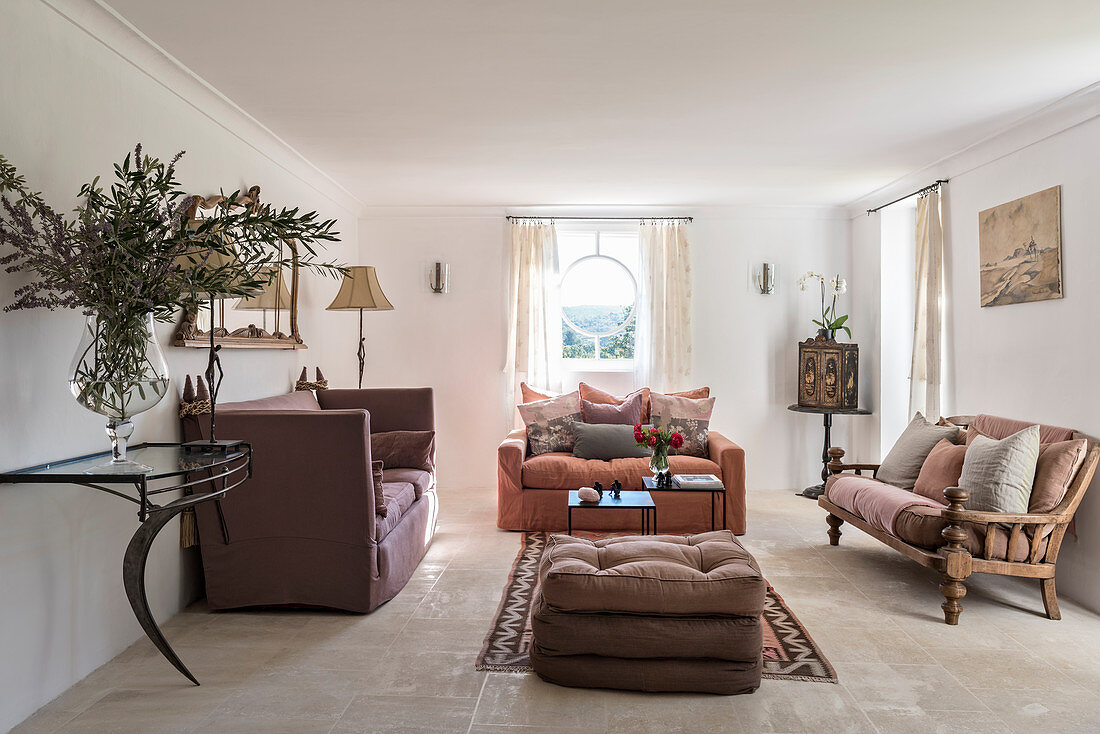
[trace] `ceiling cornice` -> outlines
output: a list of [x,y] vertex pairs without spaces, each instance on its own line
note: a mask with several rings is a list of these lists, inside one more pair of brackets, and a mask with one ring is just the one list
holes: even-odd
[[40,0],[46,5],[228,132],[284,170],[335,203],[357,216],[363,205],[350,191],[310,161],[305,156],[154,42],[102,0]]
[[864,216],[868,209],[930,184],[937,179],[954,179],[1100,116],[1100,81],[1085,88],[1059,99],[970,145],[920,169],[912,172],[845,205],[850,217]]

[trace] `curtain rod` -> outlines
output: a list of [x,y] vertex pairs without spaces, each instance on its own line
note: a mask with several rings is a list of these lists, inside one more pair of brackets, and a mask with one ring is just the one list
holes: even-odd
[[569,220],[592,221],[636,221],[640,222],[647,221],[685,221],[689,222],[693,221],[693,217],[689,216],[675,217],[594,217],[572,216],[534,216],[508,215],[506,218],[511,221],[516,220]]
[[874,208],[866,210],[867,215],[878,212],[882,209],[916,195],[923,195],[939,189],[941,185],[949,182],[949,179],[938,179],[932,184],[911,193],[907,194],[892,201]]

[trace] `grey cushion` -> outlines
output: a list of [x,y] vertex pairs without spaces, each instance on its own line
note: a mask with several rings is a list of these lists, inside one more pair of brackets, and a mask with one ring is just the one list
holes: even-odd
[[910,490],[914,487],[925,459],[940,440],[947,438],[953,443],[957,442],[958,426],[938,426],[926,420],[918,411],[882,462],[876,476],[878,480],[897,487]]
[[572,455],[579,458],[608,460],[618,458],[648,457],[652,454],[649,448],[637,446],[633,434],[633,425],[601,424],[588,424],[577,421],[574,425],[576,439]]
[[1033,425],[1001,440],[997,440],[984,436],[977,436],[967,449],[959,482],[959,486],[971,493],[966,509],[989,512],[1024,513],[1028,510],[1040,447],[1039,426]]

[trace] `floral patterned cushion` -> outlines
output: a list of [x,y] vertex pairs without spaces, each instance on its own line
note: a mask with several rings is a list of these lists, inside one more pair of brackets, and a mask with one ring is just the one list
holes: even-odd
[[579,391],[573,392],[543,400],[521,404],[517,407],[527,430],[529,453],[535,455],[551,452],[573,452],[575,441],[574,421],[582,421]]
[[696,399],[666,395],[654,392],[651,396],[651,412],[650,419],[654,426],[667,428],[682,435],[684,439],[684,446],[676,452],[683,455],[703,457],[708,456],[708,438],[709,422],[712,414],[715,398],[711,397]]

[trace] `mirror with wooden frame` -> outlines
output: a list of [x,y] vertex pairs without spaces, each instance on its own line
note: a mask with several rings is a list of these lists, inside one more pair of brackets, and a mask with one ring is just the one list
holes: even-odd
[[[184,347],[209,348],[210,328],[214,331],[214,343],[226,348],[306,349],[298,328],[298,314],[299,276],[297,243],[289,238],[282,243],[289,253],[290,268],[280,268],[274,265],[264,269],[273,276],[268,285],[260,292],[251,296],[218,299],[213,302],[213,313],[210,303],[185,312],[173,340],[174,346]],[[194,197],[194,202],[187,212],[188,219],[201,219],[212,215],[213,210],[224,200],[222,196]],[[232,206],[258,206],[260,187],[254,186],[245,194],[238,197]],[[285,260],[284,253],[280,252],[279,260]]]

